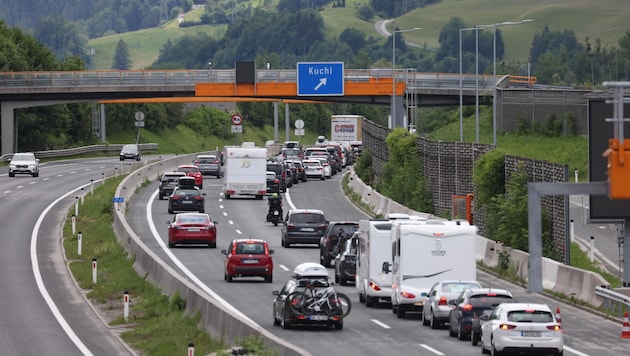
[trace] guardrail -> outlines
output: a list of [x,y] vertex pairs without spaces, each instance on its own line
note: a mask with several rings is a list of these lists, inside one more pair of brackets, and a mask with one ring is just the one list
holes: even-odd
[[[96,145],[84,146],[75,148],[58,150],[54,150],[38,151],[34,152],[35,156],[38,158],[65,157],[97,152],[119,152],[124,144],[103,144],[101,145]],[[140,151],[150,151],[158,149],[158,143],[146,143],[144,144],[138,144]],[[9,162],[14,154],[5,154],[0,156],[0,162]]]
[[617,314],[620,319],[624,312],[630,309],[630,296],[620,293],[614,291],[610,289],[601,287],[595,287],[595,294],[603,298],[604,298],[604,304],[601,306],[605,309],[609,311],[614,315]]

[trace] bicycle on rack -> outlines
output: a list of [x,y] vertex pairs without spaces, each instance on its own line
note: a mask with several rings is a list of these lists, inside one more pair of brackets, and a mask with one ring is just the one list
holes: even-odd
[[332,286],[327,287],[319,291],[314,288],[312,284],[307,284],[304,292],[300,291],[293,292],[287,296],[286,301],[294,314],[298,315],[325,314],[331,317],[335,316],[340,318],[344,318],[350,313],[351,307],[351,302],[348,296],[342,293],[337,292]]

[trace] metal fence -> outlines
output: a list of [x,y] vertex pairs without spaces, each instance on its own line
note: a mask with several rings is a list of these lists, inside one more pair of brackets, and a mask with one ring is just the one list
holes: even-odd
[[[99,152],[119,152],[124,144],[103,144],[101,145],[96,145],[86,146],[68,149],[39,151],[34,152],[37,158],[68,157]],[[158,143],[146,143],[144,144],[138,144],[140,151],[150,151],[158,149]],[[6,154],[1,156],[0,157],[0,162],[9,162],[14,154]]]

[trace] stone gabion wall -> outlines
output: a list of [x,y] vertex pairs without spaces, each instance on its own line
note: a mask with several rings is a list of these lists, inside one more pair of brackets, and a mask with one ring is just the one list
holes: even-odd
[[[486,144],[432,141],[419,137],[416,142],[418,158],[421,162],[421,173],[432,196],[433,202],[434,215],[450,217],[453,203],[453,196],[464,196],[470,193],[476,193],[473,181],[475,162],[485,153],[495,148],[494,144]],[[522,161],[531,182],[567,182],[567,167],[562,165],[510,156],[505,156],[505,174],[507,180],[516,170]],[[380,180],[383,167],[389,158],[386,139],[391,130],[364,119],[362,134],[364,149],[369,149],[372,153],[372,167],[375,180]],[[549,211],[553,221],[553,233],[556,249],[564,257],[564,253],[566,241],[566,218],[565,203],[563,195],[552,197],[543,197],[542,202],[544,208]],[[480,235],[485,236],[484,213],[483,209],[474,209],[473,222],[478,228]]]
[[[505,171],[506,181],[509,181],[512,175],[517,172],[519,165],[522,165],[528,175],[528,182],[538,182],[561,183],[568,181],[568,166],[538,160],[534,160],[505,155]],[[568,211],[565,211],[566,203],[564,195],[557,195],[555,196],[543,196],[541,200],[541,207],[548,212],[551,219],[553,240],[555,249],[562,258],[561,262],[565,262],[565,257],[567,236],[568,232],[566,228]]]

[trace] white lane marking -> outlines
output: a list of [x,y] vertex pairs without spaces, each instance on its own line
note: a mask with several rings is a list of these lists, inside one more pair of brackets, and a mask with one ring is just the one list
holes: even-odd
[[31,185],[38,183],[35,181],[33,181],[28,184],[32,184]]
[[20,189],[24,187],[25,186],[20,185],[16,187],[18,188],[16,189]]
[[225,212],[222,212],[223,217],[224,216],[227,216],[228,215],[227,212],[223,211]]
[[4,191],[4,194],[8,194],[12,191],[10,190],[6,190],[8,191]]
[[432,348],[429,346],[425,344],[420,344],[418,345],[425,349],[437,355],[444,356],[442,355],[446,355],[445,354],[437,350]]
[[258,326],[261,327],[240,311],[234,307],[212,290],[205,284],[182,263],[169,249],[158,233],[152,218],[152,204],[159,191],[157,189],[149,199],[146,208],[146,218],[153,236],[164,252],[167,256],[187,277],[208,294],[208,295],[216,300],[233,313],[237,314],[241,317]]
[[228,223],[232,225],[235,223],[231,220],[228,220]]
[[238,230],[235,230],[237,234],[241,235],[242,233],[242,231],[241,231],[237,229]]
[[371,319],[372,322],[383,328],[387,329],[391,329],[391,327],[380,321],[375,319]]
[[219,206],[220,209],[224,209],[224,206],[223,205],[219,205]]
[[87,347],[79,338],[68,324],[49,294],[43,282],[37,257],[37,243],[39,231],[43,220],[46,215],[58,202],[82,188],[91,185],[88,183],[68,192],[54,201],[46,207],[36,222],[31,236],[30,255],[34,277],[39,291],[54,316],[66,334],[75,345],[82,353],[84,355],[94,355]]
[[297,209],[297,208],[293,203],[290,196],[290,190],[291,189],[287,188],[285,195],[287,203],[290,205],[291,209]]
[[51,179],[47,177],[42,180],[46,180],[44,181]]
[[279,264],[280,268],[284,270],[285,271],[290,271],[290,269],[284,265],[280,264],[280,266]]
[[566,351],[568,351],[573,354],[580,356],[589,356],[588,354],[584,353],[581,352],[571,348],[567,346],[563,346],[563,349]]

